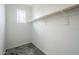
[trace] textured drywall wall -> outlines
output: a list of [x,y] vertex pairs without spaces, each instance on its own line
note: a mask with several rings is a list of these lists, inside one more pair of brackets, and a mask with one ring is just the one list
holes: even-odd
[[3,54],[4,47],[5,37],[5,5],[4,4],[0,4],[0,54]]
[[63,16],[63,14],[62,13],[58,13],[54,15],[52,15],[46,18],[41,19],[37,21],[33,22],[33,31],[32,32],[34,33],[32,37],[33,37],[33,40],[32,41],[34,45],[35,45],[43,51],[44,53],[52,55],[55,54],[70,54],[74,55],[75,54],[79,54],[79,8],[76,8],[72,10],[66,12],[68,16],[68,18]]
[[27,23],[17,23],[17,8],[20,9],[25,10],[26,14],[26,21],[30,19],[31,19],[32,16],[30,15],[32,15],[31,12],[32,14],[31,9],[30,7],[18,4],[17,5],[15,4],[9,4],[7,5],[6,6],[6,36],[5,49],[11,48],[25,44],[32,42],[31,41],[31,24],[26,22]]

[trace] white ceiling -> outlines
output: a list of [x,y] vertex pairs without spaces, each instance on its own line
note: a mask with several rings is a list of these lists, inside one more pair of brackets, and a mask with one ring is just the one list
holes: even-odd
[[34,7],[39,5],[41,4],[23,4],[30,7]]
[[[30,7],[42,6],[50,6],[61,5],[70,5],[68,4],[23,4]],[[72,5],[73,5],[73,4],[72,3]]]

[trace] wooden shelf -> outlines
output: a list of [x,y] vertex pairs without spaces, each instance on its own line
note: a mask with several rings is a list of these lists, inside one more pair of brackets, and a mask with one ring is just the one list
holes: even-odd
[[64,11],[64,12],[75,8],[79,7],[79,5],[77,3],[76,5],[74,4],[73,6],[66,8],[65,8],[61,10],[50,13],[40,17],[36,19],[29,20],[28,22],[34,22],[41,19],[48,17],[57,13]]

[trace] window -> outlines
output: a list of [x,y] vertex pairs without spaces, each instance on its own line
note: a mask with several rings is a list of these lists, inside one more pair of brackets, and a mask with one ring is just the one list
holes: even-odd
[[17,10],[17,23],[26,23],[26,12],[24,10],[18,9]]

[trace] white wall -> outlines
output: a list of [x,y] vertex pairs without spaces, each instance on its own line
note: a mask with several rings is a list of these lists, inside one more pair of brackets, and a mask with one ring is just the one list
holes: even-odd
[[34,16],[33,14],[34,19],[36,19],[45,15],[50,14],[55,12],[60,11],[63,9],[76,5],[74,4],[36,4],[38,5],[34,5],[33,8],[33,12]]
[[17,11],[16,13],[17,9],[18,8],[26,11],[26,17],[27,19],[25,20],[30,20],[32,16],[31,13],[31,8],[27,6],[22,5],[18,5],[14,4],[14,5],[9,4],[11,5],[6,5],[6,22],[7,20],[6,26],[7,30],[6,28],[6,42],[5,46],[6,44],[5,49],[6,49],[15,47],[21,45],[26,44],[31,42],[31,24],[29,23],[30,24],[26,23],[22,23],[18,24],[16,23],[17,21],[16,22],[17,17],[16,19],[17,15],[16,17]]
[[3,5],[0,4],[0,55],[3,54],[4,46],[5,33],[5,5],[1,4]]
[[44,53],[49,54],[79,54],[79,8],[74,9],[69,11],[67,11],[70,16],[69,17],[69,22],[70,20],[69,24],[66,24],[65,19],[65,17],[62,17],[64,16],[60,13],[54,14],[56,15],[51,15],[50,17],[44,18],[40,20],[33,22],[33,37],[32,35],[33,38],[32,43],[43,51]]

